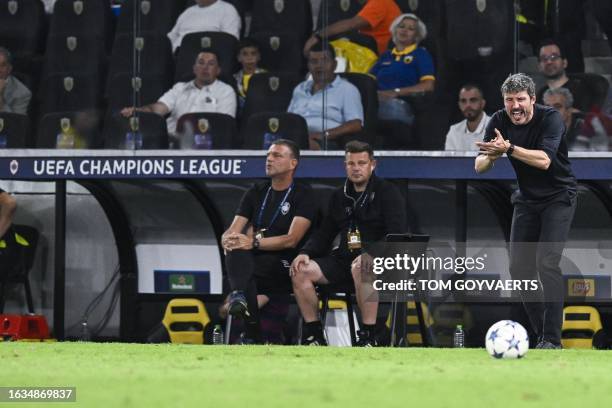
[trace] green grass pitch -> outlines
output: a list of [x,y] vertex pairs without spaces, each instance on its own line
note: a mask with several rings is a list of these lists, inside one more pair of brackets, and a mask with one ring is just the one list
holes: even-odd
[[530,350],[522,360],[494,360],[483,349],[385,348],[370,349],[261,346],[212,346],[72,343],[37,343],[5,342],[0,345],[0,386],[76,386],[77,403],[0,403],[0,408],[5,406],[98,407],[196,407],[200,408],[255,407],[401,407],[405,408],[434,407],[576,407],[580,408],[612,406],[612,353],[607,351],[575,350]]

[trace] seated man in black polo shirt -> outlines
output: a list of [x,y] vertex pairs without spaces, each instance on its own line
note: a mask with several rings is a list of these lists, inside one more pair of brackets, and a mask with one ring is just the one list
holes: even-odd
[[[351,141],[345,145],[345,165],[347,176],[344,186],[334,191],[330,200],[328,213],[321,226],[311,237],[292,263],[291,270],[294,292],[305,323],[302,344],[309,345],[327,345],[318,313],[318,300],[314,285],[335,284],[352,280],[362,319],[361,329],[358,333],[358,346],[370,347],[377,345],[374,334],[378,308],[378,296],[372,285],[373,275],[368,265],[370,257],[362,252],[362,244],[384,240],[387,234],[405,232],[406,223],[405,202],[403,196],[393,184],[377,177],[373,174],[376,164],[371,146],[360,141]],[[340,245],[329,254],[333,241],[339,233]]]
[[291,284],[289,273],[290,264],[310,227],[315,213],[314,196],[310,185],[294,180],[294,174],[298,165],[300,153],[297,145],[291,141],[280,139],[272,144],[268,150],[266,162],[266,175],[270,177],[269,181],[255,184],[244,195],[231,225],[222,237],[222,245],[226,252],[226,266],[231,290],[229,304],[229,313],[244,318],[246,324],[245,343],[261,342],[258,314],[257,293],[264,294],[269,291],[290,290]]

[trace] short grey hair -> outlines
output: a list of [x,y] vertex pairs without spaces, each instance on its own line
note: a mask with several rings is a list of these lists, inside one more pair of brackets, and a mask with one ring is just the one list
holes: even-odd
[[419,17],[414,14],[410,13],[404,13],[395,18],[391,24],[389,30],[392,36],[393,43],[396,44],[396,31],[397,27],[403,20],[408,19],[414,20],[417,24],[416,29],[416,36],[415,41],[417,44],[424,40],[427,36],[427,30],[426,26]]
[[7,48],[0,46],[0,54],[4,56],[8,64],[12,66],[13,64],[12,54],[11,53]]
[[565,97],[565,108],[571,108],[574,103],[574,98],[572,94],[569,89],[562,87],[552,89],[548,89],[544,92],[543,97],[543,101],[545,104],[546,99],[553,96],[558,95]]
[[523,73],[518,73],[509,75],[507,79],[503,83],[501,87],[501,92],[503,96],[507,94],[514,94],[519,92],[526,91],[530,97],[535,97],[535,83],[531,77]]

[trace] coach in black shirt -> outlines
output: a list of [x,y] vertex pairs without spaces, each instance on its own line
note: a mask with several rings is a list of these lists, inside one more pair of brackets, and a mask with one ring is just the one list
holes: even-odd
[[[314,286],[347,281],[354,283],[357,302],[361,312],[362,323],[358,341],[359,346],[376,346],[374,332],[378,307],[378,296],[372,286],[368,255],[362,253],[362,244],[383,241],[387,233],[404,233],[406,221],[404,199],[398,189],[391,183],[377,177],[373,174],[376,164],[372,149],[367,143],[352,141],[345,146],[345,164],[347,176],[344,186],[334,191],[330,200],[328,212],[321,225],[312,235],[291,266],[294,293],[305,322],[302,344],[311,345],[326,345],[318,312],[318,300]],[[332,243],[338,234],[340,237],[339,246],[330,253]]]
[[559,263],[567,238],[576,207],[576,182],[568,158],[566,141],[562,138],[565,130],[561,115],[552,108],[535,104],[535,84],[530,77],[521,73],[509,76],[501,87],[505,108],[495,113],[489,122],[483,142],[477,143],[481,153],[476,157],[475,168],[478,173],[488,171],[502,154],[506,153],[517,175],[519,189],[513,195],[514,210],[510,241],[510,273],[514,279],[540,279],[541,291],[522,294],[523,303],[535,332],[539,338],[536,348],[552,349],[560,347],[563,307],[564,286]]
[[296,144],[291,141],[281,139],[274,142],[267,151],[266,174],[271,179],[267,182],[256,184],[245,193],[231,225],[222,237],[222,244],[226,252],[226,267],[232,292],[229,299],[229,314],[245,318],[246,326],[246,342],[260,342],[257,295],[272,291],[291,290],[289,268],[292,260],[297,254],[296,248],[302,245],[315,213],[314,196],[310,185],[294,180],[294,173],[298,164],[300,152]]

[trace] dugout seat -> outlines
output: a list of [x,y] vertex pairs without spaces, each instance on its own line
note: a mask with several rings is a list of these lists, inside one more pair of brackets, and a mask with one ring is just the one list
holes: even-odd
[[272,141],[278,139],[286,139],[294,141],[300,149],[308,149],[308,130],[306,122],[304,118],[296,114],[284,112],[264,112],[251,115],[248,119],[247,124],[243,128],[243,133],[242,138],[244,142],[242,146],[246,149],[262,149],[267,150]]
[[185,150],[194,149],[207,149],[207,142],[196,139],[196,135],[207,135],[213,140],[210,149],[231,149],[238,145],[238,137],[237,126],[235,120],[232,116],[220,113],[198,112],[182,115],[178,120],[176,130],[179,140],[178,148]]
[[40,104],[40,113],[43,114],[52,112],[73,111],[100,108],[102,104],[101,91],[101,78],[95,74],[63,73],[55,73],[45,77],[41,83]]
[[4,311],[5,293],[8,284],[24,284],[28,313],[34,313],[33,299],[28,275],[33,265],[36,251],[39,239],[39,233],[37,229],[31,226],[13,224],[12,229],[12,233],[9,238],[6,233],[4,239],[0,240],[0,313]]
[[185,298],[177,298],[170,301],[167,306],[162,323],[168,332],[171,343],[194,344],[205,344],[205,339],[204,332],[207,325],[211,322],[205,306],[203,302],[197,299]]
[[572,348],[589,349],[593,348],[593,338],[603,328],[598,310],[590,306],[568,306],[564,308],[564,316],[562,328],[562,336],[561,343],[564,348]]
[[29,144],[29,118],[25,115],[6,112],[0,112],[0,148],[26,148]]
[[43,75],[68,72],[87,74],[94,74],[105,78],[108,63],[106,52],[99,40],[96,36],[79,34],[75,35],[67,35],[61,34],[49,36],[44,62]]
[[[359,89],[364,114],[363,135],[351,138],[356,138],[360,140],[371,141],[373,139],[377,129],[378,115],[378,93],[376,80],[369,75],[356,73],[341,73],[340,75]],[[348,137],[346,141],[343,141],[342,145],[352,137]]]

